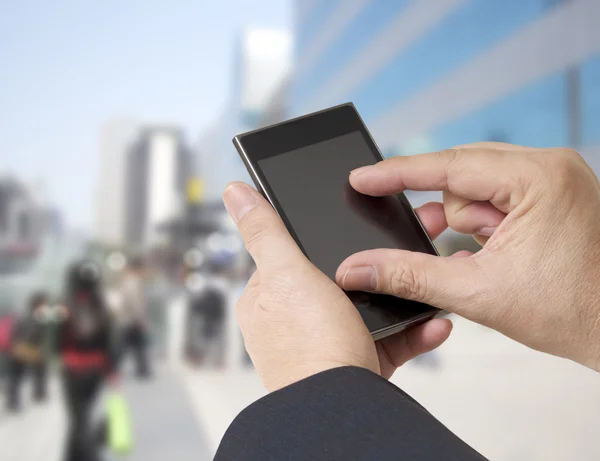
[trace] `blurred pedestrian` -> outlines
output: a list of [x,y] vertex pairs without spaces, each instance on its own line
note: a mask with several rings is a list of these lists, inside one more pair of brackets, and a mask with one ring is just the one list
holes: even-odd
[[114,386],[117,380],[115,372],[115,353],[111,317],[102,297],[100,270],[93,262],[83,261],[73,265],[68,272],[66,300],[63,306],[63,321],[61,325],[59,343],[61,361],[63,366],[63,385],[66,408],[69,419],[69,424],[64,461],[100,461],[102,447],[106,442],[106,426],[103,422],[95,426],[92,421],[93,407],[106,380]]
[[44,401],[47,395],[46,374],[47,365],[43,352],[43,345],[45,329],[45,314],[48,309],[48,296],[44,293],[40,292],[32,295],[25,312],[15,320],[10,332],[10,345],[8,351],[8,377],[6,406],[8,411],[17,411],[21,408],[20,389],[25,374],[29,371],[33,379],[33,399],[38,402]]
[[209,256],[208,261],[201,267],[199,271],[188,275],[188,287],[192,292],[190,297],[188,315],[187,349],[189,358],[206,366],[217,367],[223,366],[225,361],[225,347],[226,331],[225,324],[227,304],[233,285],[233,267],[235,260],[233,256],[228,254],[214,254]]
[[133,352],[136,368],[136,375],[140,378],[148,378],[151,374],[148,352],[149,327],[148,316],[148,306],[144,288],[144,261],[140,258],[132,258],[129,262],[122,279],[120,287],[121,300],[118,318],[120,325],[121,348],[119,360],[120,364],[129,351]]

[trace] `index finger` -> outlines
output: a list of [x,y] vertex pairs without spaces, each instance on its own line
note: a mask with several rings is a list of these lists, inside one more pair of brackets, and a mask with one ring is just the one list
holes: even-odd
[[280,270],[285,267],[296,264],[305,257],[289,233],[284,224],[271,205],[253,188],[242,182],[233,182],[227,186],[223,193],[223,199],[226,207],[231,217],[235,221],[244,241],[246,247],[255,261],[258,270],[263,273],[267,273]]
[[358,191],[367,195],[378,196],[391,195],[405,190],[428,191],[449,191],[458,196],[477,201],[490,201],[498,208],[507,213],[521,201],[524,192],[520,178],[524,169],[519,164],[524,162],[522,153],[518,150],[510,150],[487,145],[483,146],[472,145],[459,147],[438,152],[409,156],[400,156],[384,160],[374,165],[361,168],[350,173],[350,183]]

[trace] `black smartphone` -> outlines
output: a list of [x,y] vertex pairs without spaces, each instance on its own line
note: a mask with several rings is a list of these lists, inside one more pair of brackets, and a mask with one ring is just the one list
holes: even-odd
[[[385,197],[370,197],[356,192],[349,184],[350,170],[384,160],[369,132],[352,103],[348,103],[236,136],[232,140],[257,188],[271,203],[282,219],[296,242],[312,263],[333,280],[338,267],[345,258],[359,251],[378,248],[396,248],[438,255],[437,251],[404,194]],[[375,340],[385,337],[440,314],[441,311],[431,306],[386,295],[361,292],[347,292]]]

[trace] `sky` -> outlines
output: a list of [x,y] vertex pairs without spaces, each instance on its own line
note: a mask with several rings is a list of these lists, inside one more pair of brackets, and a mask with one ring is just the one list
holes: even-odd
[[93,221],[93,197],[99,153],[99,130],[104,121],[119,118],[134,118],[142,121],[177,124],[185,130],[189,143],[195,144],[204,128],[217,118],[231,89],[234,41],[238,32],[246,26],[289,29],[291,25],[291,0],[38,0],[0,1],[0,174],[9,173],[28,181],[42,181],[49,201],[58,206],[71,226],[88,229]]

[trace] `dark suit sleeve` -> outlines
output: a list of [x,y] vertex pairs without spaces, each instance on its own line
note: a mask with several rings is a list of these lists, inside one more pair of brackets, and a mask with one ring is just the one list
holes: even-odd
[[230,426],[217,451],[215,461],[317,460],[440,461],[486,461],[483,457],[457,437],[407,394],[379,376],[365,369],[350,367],[344,367],[323,372],[270,394],[242,411]]

